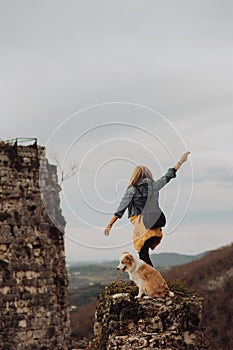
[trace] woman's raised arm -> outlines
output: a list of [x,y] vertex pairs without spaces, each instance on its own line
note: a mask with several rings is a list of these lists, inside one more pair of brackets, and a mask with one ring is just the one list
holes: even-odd
[[180,160],[176,163],[178,164],[175,164],[173,168],[176,170],[178,170],[183,163],[187,161],[188,157],[191,152],[190,151],[186,151],[180,158]]

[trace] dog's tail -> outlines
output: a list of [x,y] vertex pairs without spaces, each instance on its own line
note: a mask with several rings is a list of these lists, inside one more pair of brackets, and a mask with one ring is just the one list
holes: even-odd
[[170,291],[169,292],[169,297],[172,297],[170,298],[174,297],[174,292]]

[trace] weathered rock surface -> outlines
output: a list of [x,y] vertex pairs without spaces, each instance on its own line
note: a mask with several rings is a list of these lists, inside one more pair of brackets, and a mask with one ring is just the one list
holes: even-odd
[[[59,193],[60,189],[57,183],[56,167],[49,164],[44,155],[44,148],[39,147],[36,143],[30,146],[22,146],[0,142],[0,276],[0,350],[70,350],[70,329],[67,273],[65,264],[64,243],[63,237],[65,222],[60,209]],[[46,196],[45,200],[50,211],[45,210],[41,197],[41,185],[39,180],[41,180]]]
[[89,343],[89,339],[82,338],[84,339],[78,339],[80,340],[74,339],[72,339],[72,350],[84,350],[88,349]]
[[119,281],[107,286],[99,296],[99,301],[96,312],[95,333],[95,337],[89,349],[102,350],[109,350],[120,349],[124,350],[135,349],[164,349],[169,350],[173,349],[180,350],[201,350],[207,348],[207,342],[203,336],[201,324],[201,313],[202,307],[200,298],[194,294],[187,292],[183,292],[172,289],[176,293],[174,298],[165,297],[165,298],[135,300],[137,288],[129,282]]

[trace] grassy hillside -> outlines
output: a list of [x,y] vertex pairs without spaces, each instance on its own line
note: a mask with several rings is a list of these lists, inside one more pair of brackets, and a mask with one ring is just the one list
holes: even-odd
[[231,245],[208,253],[201,259],[185,265],[173,268],[163,273],[163,274],[167,280],[181,280],[191,289],[196,291],[204,298],[203,303],[203,322],[206,328],[205,331],[211,342],[210,350],[220,350],[233,349],[233,339],[232,335],[233,323],[232,317],[233,311],[233,243]]

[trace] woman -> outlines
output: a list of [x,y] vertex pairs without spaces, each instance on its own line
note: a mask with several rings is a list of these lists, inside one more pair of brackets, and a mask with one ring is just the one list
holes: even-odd
[[[154,249],[160,242],[162,238],[162,231],[161,227],[165,225],[165,218],[159,206],[158,200],[159,196],[159,190],[165,186],[171,179],[176,177],[176,172],[187,159],[190,153],[189,150],[182,155],[180,159],[174,167],[169,169],[164,176],[157,180],[154,180],[151,172],[146,166],[137,166],[134,170],[131,176],[129,185],[114,215],[105,229],[104,234],[108,236],[113,225],[117,220],[122,217],[127,207],[128,209],[128,217],[134,225],[134,245],[139,254],[139,258],[141,259],[150,265],[153,266],[149,256],[149,248]],[[152,214],[154,215],[153,224],[145,222],[145,218],[148,222],[148,217],[150,218]]]

